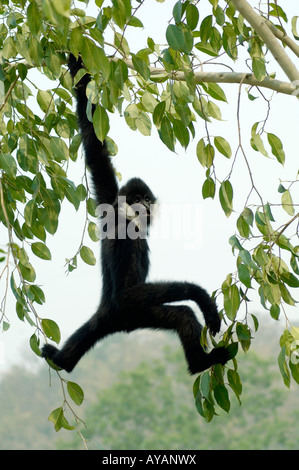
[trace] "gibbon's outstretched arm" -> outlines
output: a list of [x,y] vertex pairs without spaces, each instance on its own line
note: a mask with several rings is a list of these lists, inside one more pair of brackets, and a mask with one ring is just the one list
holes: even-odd
[[[118,191],[118,185],[113,166],[110,159],[108,150],[105,140],[103,143],[98,140],[94,131],[93,123],[88,120],[86,112],[87,103],[86,88],[90,80],[90,76],[88,71],[75,86],[75,90],[77,101],[77,114],[85,152],[86,162],[91,171],[98,204],[114,204]],[[77,59],[72,55],[69,56],[69,69],[73,79],[79,70],[84,68],[81,58]],[[96,108],[92,105],[92,115]]]
[[[101,339],[116,332],[130,332],[141,328],[173,330],[178,334],[183,347],[190,374],[199,373],[217,363],[224,364],[229,360],[228,351],[223,347],[214,348],[208,354],[201,345],[201,335],[202,327],[192,309],[188,306],[171,304],[178,301],[191,300],[197,303],[203,313],[206,324],[213,336],[220,331],[221,321],[214,301],[205,290],[198,285],[186,282],[145,283],[149,268],[149,250],[147,242],[140,233],[146,233],[150,219],[150,206],[155,203],[155,198],[148,186],[140,179],[134,178],[118,191],[116,181],[105,143],[100,143],[94,132],[92,123],[88,121],[86,114],[86,87],[90,79],[89,75],[85,75],[76,86],[78,116],[82,134],[87,163],[91,170],[99,203],[111,203],[118,216],[122,212],[127,229],[134,219],[135,204],[137,200],[146,211],[147,216],[143,223],[138,237],[130,237],[128,232],[125,238],[119,236],[119,226],[113,231],[115,237],[102,239],[102,269],[103,285],[100,305],[95,314],[68,339],[61,350],[52,345],[46,344],[42,349],[42,356],[51,360],[57,365],[70,373],[83,355]],[[81,59],[70,56],[69,66],[73,77],[83,66]],[[125,196],[127,205],[131,210],[123,215],[121,207],[114,203],[117,195]]]

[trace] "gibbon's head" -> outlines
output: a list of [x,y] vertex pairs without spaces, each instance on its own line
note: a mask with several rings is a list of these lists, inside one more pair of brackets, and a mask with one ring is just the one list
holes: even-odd
[[136,221],[136,224],[142,224],[142,220],[145,220],[146,224],[149,225],[151,221],[151,218],[154,214],[154,210],[156,202],[156,198],[153,194],[150,189],[145,183],[145,182],[138,178],[133,178],[128,181],[125,186],[121,188],[118,194],[119,198],[124,198],[120,205],[122,211],[125,209],[126,219]]

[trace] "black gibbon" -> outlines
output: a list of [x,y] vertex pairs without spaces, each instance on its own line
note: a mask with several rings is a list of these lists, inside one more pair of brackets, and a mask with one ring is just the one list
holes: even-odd
[[[86,88],[91,76],[87,72],[75,86],[77,102],[77,111],[86,159],[86,163],[90,170],[98,204],[113,208],[109,217],[102,217],[103,236],[101,242],[102,290],[99,307],[96,312],[86,323],[73,333],[60,350],[48,343],[42,347],[42,356],[68,372],[72,371],[84,354],[100,340],[108,335],[118,332],[131,332],[138,329],[155,329],[174,330],[178,335],[184,350],[189,372],[194,375],[218,363],[225,364],[229,358],[227,349],[223,347],[214,348],[208,354],[200,343],[202,327],[192,309],[188,306],[170,304],[177,301],[190,300],[195,301],[203,313],[206,324],[212,335],[219,333],[221,321],[214,301],[202,287],[188,282],[169,282],[145,283],[149,268],[149,249],[146,236],[150,221],[151,207],[157,200],[147,185],[140,178],[133,178],[119,190],[114,169],[111,162],[106,142],[101,142],[96,136],[92,122],[88,119],[86,110],[87,106]],[[70,55],[69,62],[69,69],[73,78],[84,65],[80,59]],[[132,236],[128,236],[129,224]],[[96,110],[93,104],[92,113]],[[143,211],[144,217],[139,216]]]

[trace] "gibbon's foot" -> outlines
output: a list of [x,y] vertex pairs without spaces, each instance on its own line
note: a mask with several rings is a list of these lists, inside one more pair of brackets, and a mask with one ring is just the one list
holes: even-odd
[[210,353],[203,356],[201,355],[199,359],[198,360],[198,364],[189,365],[189,371],[191,375],[202,372],[207,369],[216,364],[220,364],[224,365],[229,359],[229,355],[228,350],[224,347],[220,347],[218,348],[214,348]]
[[68,372],[72,372],[73,366],[67,365],[61,356],[61,352],[54,346],[49,344],[45,344],[42,349],[42,357],[43,357],[50,360],[57,366],[62,369],[63,369]]

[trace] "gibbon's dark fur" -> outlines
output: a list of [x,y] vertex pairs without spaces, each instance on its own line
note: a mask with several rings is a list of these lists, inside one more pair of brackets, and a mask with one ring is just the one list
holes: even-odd
[[[42,347],[42,356],[51,360],[59,367],[71,372],[83,355],[101,339],[116,332],[130,332],[141,328],[173,330],[177,332],[184,350],[190,374],[198,373],[217,363],[225,364],[228,359],[228,351],[223,347],[214,348],[207,354],[200,343],[202,327],[190,306],[171,305],[172,302],[187,300],[195,301],[203,313],[205,321],[212,335],[219,333],[221,321],[215,303],[204,289],[192,283],[182,282],[145,283],[149,268],[149,250],[146,237],[128,238],[117,239],[119,227],[116,223],[114,239],[103,238],[101,255],[103,285],[100,304],[95,314],[68,339],[61,350],[48,343]],[[99,204],[111,204],[118,210],[117,196],[125,196],[129,205],[139,202],[145,206],[148,216],[150,207],[156,200],[148,186],[138,178],[131,179],[124,187],[119,190],[115,174],[105,141],[101,143],[96,136],[92,123],[88,120],[86,112],[87,102],[86,87],[90,80],[90,76],[87,72],[75,86],[79,124],[82,136],[87,165],[90,169],[97,200]],[[69,67],[72,78],[84,66],[80,58],[76,59],[72,54],[69,59]],[[124,217],[125,223],[132,222]]]

